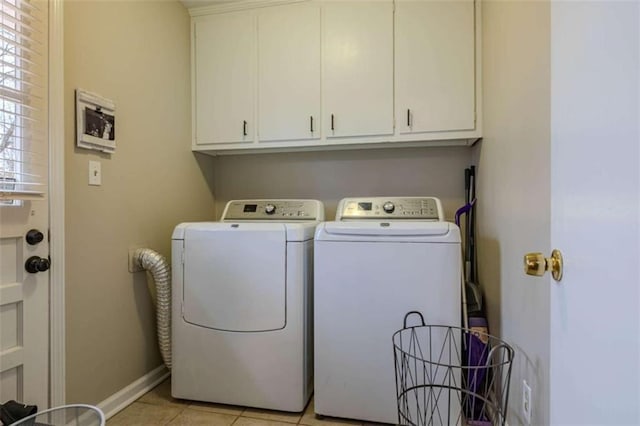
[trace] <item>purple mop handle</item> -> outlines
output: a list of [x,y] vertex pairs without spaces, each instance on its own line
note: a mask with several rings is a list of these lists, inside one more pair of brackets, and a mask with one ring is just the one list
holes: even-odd
[[460,216],[463,214],[467,214],[470,212],[474,205],[476,201],[475,197],[471,202],[466,204],[457,210],[455,214],[455,224],[460,227]]

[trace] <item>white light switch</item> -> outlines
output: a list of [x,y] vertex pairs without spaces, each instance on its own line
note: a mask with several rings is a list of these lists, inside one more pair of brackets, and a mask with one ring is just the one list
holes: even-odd
[[93,185],[97,186],[101,185],[102,176],[101,173],[101,163],[98,161],[89,161],[89,185]]

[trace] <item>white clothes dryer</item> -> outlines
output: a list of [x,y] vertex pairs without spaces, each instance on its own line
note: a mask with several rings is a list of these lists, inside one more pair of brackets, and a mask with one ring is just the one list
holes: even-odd
[[172,290],[173,294],[172,313],[172,395],[178,398],[296,412],[303,410],[313,390],[312,294],[313,290],[313,235],[318,221],[324,220],[324,209],[321,202],[313,200],[237,200],[227,203],[220,222],[182,223],[175,228],[172,239]]
[[428,324],[461,325],[461,263],[460,232],[456,224],[444,222],[440,200],[432,197],[392,197],[388,198],[346,198],[339,203],[335,222],[322,222],[317,229],[315,239],[314,325],[315,343],[315,413],[323,415],[394,424],[398,422],[392,337],[394,332],[402,328],[405,313],[415,310],[422,312]]

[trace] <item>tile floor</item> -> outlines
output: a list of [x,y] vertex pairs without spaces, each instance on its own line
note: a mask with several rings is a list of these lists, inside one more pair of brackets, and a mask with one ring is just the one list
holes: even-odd
[[174,426],[201,425],[220,426],[290,426],[294,424],[314,426],[364,425],[360,422],[329,418],[317,419],[314,414],[313,398],[310,402],[303,413],[291,413],[265,410],[218,404],[211,404],[175,399],[170,396],[170,379],[168,379],[144,395],[128,407],[107,421],[107,426],[153,426],[169,425]]

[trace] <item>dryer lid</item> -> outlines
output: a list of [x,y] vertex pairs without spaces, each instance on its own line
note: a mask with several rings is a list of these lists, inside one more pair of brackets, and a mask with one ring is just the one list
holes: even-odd
[[200,326],[225,331],[248,332],[270,331],[284,328],[286,320],[286,230],[284,224],[245,224],[241,227],[234,227],[230,224],[215,223],[205,227],[187,227],[184,233],[183,317],[186,322]]
[[217,222],[187,222],[177,225],[173,232],[172,237],[173,240],[184,240],[187,230],[193,231],[198,230],[203,232],[221,229],[236,229],[248,231],[256,229],[269,229],[268,226],[277,225],[286,229],[286,242],[301,242],[313,239],[317,222],[284,223],[278,222],[244,222],[240,221],[236,222],[230,221],[225,223]]

